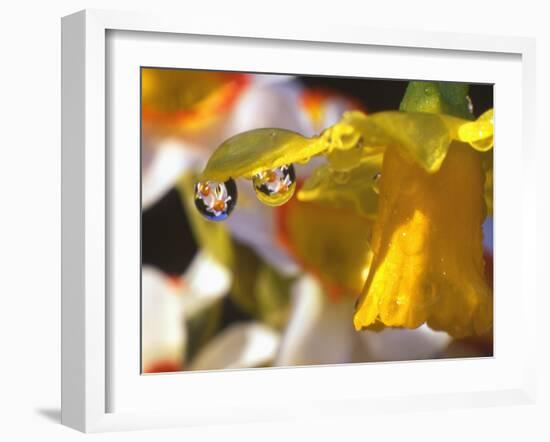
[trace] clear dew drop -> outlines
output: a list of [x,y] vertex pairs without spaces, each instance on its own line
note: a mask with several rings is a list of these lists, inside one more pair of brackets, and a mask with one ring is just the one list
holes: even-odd
[[346,184],[349,182],[351,174],[347,171],[335,171],[332,173],[332,177],[335,183],[341,185]]
[[284,204],[291,198],[295,191],[296,185],[296,178],[293,165],[291,164],[260,172],[253,177],[252,181],[256,195],[260,201],[269,206],[278,206]]
[[473,114],[474,109],[473,107],[473,103],[470,96],[468,96],[470,95],[466,96],[467,106],[469,112]]
[[372,185],[373,191],[377,194],[379,194],[380,188],[380,181],[382,174],[379,172],[375,174],[372,179]]
[[234,180],[230,179],[221,183],[211,181],[199,182],[195,184],[194,197],[195,205],[200,214],[209,221],[221,221],[226,219],[231,213],[235,207],[237,202],[237,188]]

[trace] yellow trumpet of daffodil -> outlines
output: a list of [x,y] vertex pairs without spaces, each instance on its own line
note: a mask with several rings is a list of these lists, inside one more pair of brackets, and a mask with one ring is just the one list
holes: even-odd
[[[444,330],[456,338],[483,334],[491,330],[493,318],[493,302],[492,291],[485,280],[482,241],[482,224],[485,217],[485,192],[486,178],[480,152],[492,148],[492,110],[476,122],[463,124],[457,131],[463,141],[473,142],[471,146],[458,140],[452,142],[439,170],[431,173],[393,148],[387,149],[384,156],[380,184],[379,212],[373,227],[372,258],[369,274],[357,305],[353,320],[356,329],[380,325],[415,328],[424,323],[437,330]],[[435,109],[422,109],[427,112],[439,112],[440,106]],[[411,106],[416,110],[420,107],[416,103]]]
[[372,260],[369,274],[353,319],[355,328],[359,330],[378,321],[387,326],[415,328],[426,322],[433,329],[446,331],[454,337],[460,337],[483,334],[492,327],[492,293],[485,279],[482,243],[482,224],[484,217],[484,173],[478,153],[465,144],[456,142],[452,145],[438,173],[429,174],[418,165],[404,158],[394,149],[388,149],[385,154],[380,183],[379,212],[373,228],[372,247]]

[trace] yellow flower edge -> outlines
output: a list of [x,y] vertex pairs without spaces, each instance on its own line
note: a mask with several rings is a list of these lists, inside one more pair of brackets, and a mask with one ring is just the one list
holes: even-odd
[[369,273],[355,311],[353,321],[357,330],[382,324],[394,327],[416,328],[426,322],[434,330],[442,330],[457,338],[483,334],[491,330],[493,318],[493,302],[492,291],[485,280],[482,244],[482,224],[484,217],[484,186],[485,178],[480,154],[466,144],[454,141],[439,171],[431,174],[404,156],[396,149],[388,149],[385,153],[381,177],[378,215],[373,225],[372,260]]
[[[293,163],[306,163],[314,156],[322,154],[332,155],[332,162],[338,165],[338,169],[351,168],[358,164],[357,159],[383,151],[387,148],[394,147],[429,173],[434,173],[439,169],[453,140],[468,142],[475,150],[487,150],[492,147],[493,137],[492,112],[481,117],[476,122],[448,115],[395,111],[380,112],[368,115],[358,111],[344,113],[341,120],[318,136],[308,138],[289,130],[272,128],[261,128],[238,134],[222,143],[211,156],[200,178],[201,180],[224,181],[230,178],[244,177],[249,179],[261,171]],[[348,153],[337,156],[338,151]]]
[[214,72],[173,69],[143,68],[141,78],[142,88],[142,115],[143,125],[145,129],[187,136],[196,134],[220,122],[249,84],[249,75],[244,73]]
[[489,109],[474,122],[463,124],[458,127],[457,139],[470,143],[477,150],[483,152],[490,150],[493,146],[494,117],[494,113],[493,109]]

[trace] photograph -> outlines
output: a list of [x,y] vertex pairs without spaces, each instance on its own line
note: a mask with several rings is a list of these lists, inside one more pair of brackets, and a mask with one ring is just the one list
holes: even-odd
[[493,85],[446,82],[424,79],[386,79],[141,67],[141,367],[143,375],[175,372],[493,357]]
[[147,442],[158,437],[163,442],[300,441],[461,442],[550,441],[550,331],[545,318],[550,291],[546,250],[550,249],[548,106],[550,69],[550,25],[544,2],[461,2],[450,7],[437,0],[380,2],[279,0],[270,4],[242,0],[193,2],[105,0],[43,2],[26,0],[4,3],[1,29],[5,64],[2,75],[2,223],[0,245],[3,268],[1,411],[0,442]]

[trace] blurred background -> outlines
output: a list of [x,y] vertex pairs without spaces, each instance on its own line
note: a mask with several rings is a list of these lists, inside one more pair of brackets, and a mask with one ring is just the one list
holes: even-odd
[[[360,216],[293,199],[282,207],[269,207],[258,202],[249,181],[237,180],[239,195],[236,209],[225,222],[215,223],[204,220],[194,208],[192,186],[212,152],[226,139],[241,132],[262,127],[286,128],[307,136],[315,135],[339,120],[344,111],[357,109],[367,113],[398,109],[408,81],[256,74],[148,68],[142,68],[142,372],[147,373],[280,366],[492,356],[492,337],[454,341],[444,332],[435,332],[424,326],[415,330],[391,329],[355,332],[352,322],[353,307],[361,287],[339,283],[342,272],[354,273],[360,281],[363,276],[353,262],[346,262],[346,242],[338,240],[350,231],[359,232],[364,221]],[[476,117],[494,106],[492,85],[471,85],[470,96]],[[487,277],[492,281],[492,218],[484,224]],[[306,165],[296,165],[298,185],[322,159],[315,159]],[[360,235],[352,239],[358,247],[369,242]]]

